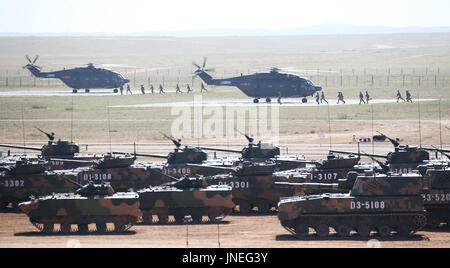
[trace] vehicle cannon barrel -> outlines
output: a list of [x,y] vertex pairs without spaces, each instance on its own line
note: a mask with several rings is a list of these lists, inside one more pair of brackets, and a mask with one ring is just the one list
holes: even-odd
[[226,152],[240,154],[242,153],[242,151],[226,149],[211,148],[207,147],[199,147],[197,148],[203,150],[207,151],[211,151]]
[[388,156],[372,154],[350,152],[340,151],[331,150],[330,153],[343,154],[350,155],[354,155],[370,157],[379,158],[388,159]]
[[0,144],[0,147],[16,149],[20,149],[36,151],[40,151],[43,149],[41,148],[29,147],[21,146],[17,146],[5,144]]
[[168,156],[152,154],[146,154],[123,152],[113,152],[113,154],[122,155],[132,155],[141,157],[158,158],[164,159],[168,159]]

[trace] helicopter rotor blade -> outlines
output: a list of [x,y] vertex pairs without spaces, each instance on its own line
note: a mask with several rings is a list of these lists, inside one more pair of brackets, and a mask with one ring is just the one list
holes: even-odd
[[202,68],[204,69],[206,66],[207,61],[207,57],[204,57],[203,61],[203,65]]
[[203,71],[208,72],[215,72],[215,69],[213,68],[209,69],[206,69]]
[[28,55],[25,56],[27,60],[28,60],[31,65],[32,63],[32,62]]
[[35,64],[39,57],[39,55],[36,55],[36,56],[32,63],[34,65]]
[[201,69],[201,66],[200,66],[195,62],[193,60],[192,64],[193,66],[199,69]]

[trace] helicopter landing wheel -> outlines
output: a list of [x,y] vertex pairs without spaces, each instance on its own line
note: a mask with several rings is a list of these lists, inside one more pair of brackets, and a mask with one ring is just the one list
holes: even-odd
[[307,98],[303,98],[302,101],[303,105],[304,104],[308,103],[308,99]]
[[118,89],[114,89],[113,92],[114,93],[118,94],[116,93],[118,93]]
[[253,103],[254,102],[256,104],[260,103],[259,102],[259,99],[254,99]]
[[89,89],[85,89],[85,93],[90,93],[90,90]]
[[77,89],[73,89],[73,93],[75,94],[79,92],[78,91]]
[[266,98],[266,103],[271,103],[272,102],[271,98]]

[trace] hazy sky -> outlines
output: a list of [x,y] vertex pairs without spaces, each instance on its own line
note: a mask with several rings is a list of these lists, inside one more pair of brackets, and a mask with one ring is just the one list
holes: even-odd
[[195,30],[204,29],[227,28],[255,28],[278,29],[324,24],[349,24],[369,26],[392,26],[396,27],[411,26],[450,26],[450,0],[311,0],[307,1],[293,0],[164,0],[157,1],[151,0],[0,0],[0,32],[26,32],[30,33],[45,32],[110,32],[119,33],[151,31]]

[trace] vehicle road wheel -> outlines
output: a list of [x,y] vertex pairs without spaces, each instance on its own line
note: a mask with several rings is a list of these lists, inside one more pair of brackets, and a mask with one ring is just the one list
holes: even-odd
[[210,213],[208,216],[210,222],[215,223],[220,222],[221,220],[220,216],[222,216],[218,213]]
[[441,219],[439,217],[435,216],[429,216],[427,221],[429,226],[432,228],[439,228],[441,224]]
[[329,230],[329,226],[325,224],[320,224],[322,225],[317,226],[315,229],[318,236],[322,238],[327,237],[328,237],[330,232]]
[[266,101],[266,103],[271,103],[273,101],[269,98],[267,98]]
[[246,214],[250,213],[251,209],[251,205],[248,203],[240,203],[239,205],[241,214]]
[[426,216],[422,215],[419,215],[415,216],[413,221],[414,223],[414,228],[415,230],[419,230],[426,226],[427,222],[427,220]]
[[158,216],[159,224],[167,224],[169,222],[169,218],[167,214],[159,214]]
[[259,99],[254,99],[254,103],[257,104],[259,103]]
[[191,215],[192,221],[193,223],[198,224],[202,223],[203,221],[203,216],[200,214],[193,214]]
[[390,229],[392,228],[386,225],[381,225],[383,226],[378,227],[378,234],[382,237],[387,237],[391,236],[392,229]]
[[184,215],[179,214],[175,214],[174,216],[175,220],[176,223],[180,224],[184,222],[184,217],[185,219]]
[[367,225],[360,225],[357,229],[358,234],[362,237],[365,238],[369,237],[371,233],[371,228]]
[[295,234],[296,238],[301,239],[302,239],[306,238],[309,234],[309,227],[305,225],[301,224],[295,227]]
[[386,238],[384,237],[389,237],[391,234],[392,229],[388,226],[386,225],[382,225],[382,226],[378,228],[378,232],[380,236]]
[[65,234],[67,234],[71,232],[71,224],[65,223],[66,224],[61,224],[60,231]]
[[125,232],[126,228],[126,225],[122,222],[115,222],[114,225],[114,231],[117,233],[121,233]]
[[107,227],[106,223],[97,223],[96,226],[97,232],[102,233],[108,232],[107,231]]
[[338,230],[336,230],[340,237],[348,237],[350,236],[351,228],[348,226],[344,224],[343,225],[339,225],[337,229]]
[[88,224],[78,224],[78,231],[79,233],[83,233],[84,234],[89,232],[89,228]]
[[262,203],[258,205],[258,212],[261,214],[265,214],[269,213],[270,209],[270,205],[267,203]]
[[54,224],[45,224],[44,223],[42,232],[48,234],[54,232]]
[[402,237],[407,237],[411,235],[411,230],[410,226],[401,226],[403,227],[399,227],[397,230],[398,235]]

